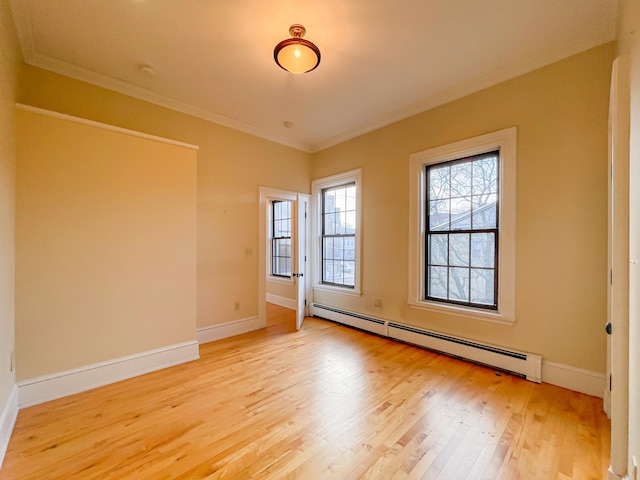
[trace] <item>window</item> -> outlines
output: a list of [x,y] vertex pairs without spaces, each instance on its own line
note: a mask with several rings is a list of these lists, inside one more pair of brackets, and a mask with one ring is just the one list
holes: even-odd
[[354,288],[355,280],[355,242],[356,220],[356,187],[354,183],[323,189],[322,196],[322,283],[350,288]]
[[313,253],[313,288],[352,295],[360,295],[360,244],[361,170],[355,170],[312,182],[313,198],[312,213],[316,219],[313,224],[313,235],[315,239]]
[[272,259],[271,266],[271,276],[291,278],[291,237],[292,219],[291,202],[287,201],[279,201],[273,200],[271,206],[271,255]]
[[426,166],[426,236],[425,299],[483,308],[497,309],[497,296],[498,274],[497,268],[499,231],[497,200],[499,196],[498,180],[499,162],[499,151],[452,161]]
[[516,127],[413,154],[410,159],[409,304],[413,307],[453,315],[505,323],[515,322],[515,213]]

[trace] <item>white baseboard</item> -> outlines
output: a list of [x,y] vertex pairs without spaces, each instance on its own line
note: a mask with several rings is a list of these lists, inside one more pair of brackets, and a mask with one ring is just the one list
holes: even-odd
[[622,476],[615,473],[610,466],[607,473],[608,473],[607,480],[627,480],[630,478],[626,476],[622,477]]
[[266,296],[266,302],[274,304],[287,308],[292,309],[297,309],[296,300],[276,295],[267,293]]
[[604,391],[606,384],[606,375],[604,374],[553,362],[543,360],[542,367],[542,381],[548,383],[579,392],[601,398],[603,398]]
[[264,321],[260,321],[258,317],[252,317],[215,325],[196,329],[196,338],[198,343],[201,344],[210,342],[238,335],[263,328],[266,326]]
[[0,414],[0,468],[1,468],[15,423],[18,412],[18,388],[14,385],[4,408]]
[[160,348],[82,367],[39,377],[18,382],[18,408],[24,408],[112,383],[144,374],[190,361],[199,359],[199,346],[196,340]]

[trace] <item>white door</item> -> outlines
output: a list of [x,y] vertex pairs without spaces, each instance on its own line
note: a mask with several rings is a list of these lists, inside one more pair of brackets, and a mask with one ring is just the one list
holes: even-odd
[[307,303],[307,287],[309,280],[309,276],[307,273],[307,239],[308,221],[309,199],[307,195],[297,194],[296,208],[297,216],[295,229],[296,235],[296,252],[294,261],[295,269],[294,277],[296,285],[296,330],[300,329],[308,310]]
[[628,415],[629,301],[629,97],[629,61],[627,55],[616,58],[613,65],[610,99],[609,124],[609,191],[608,214],[608,263],[607,354],[607,387],[605,391],[605,409],[611,420],[611,462],[609,470],[609,479],[623,479],[627,472]]

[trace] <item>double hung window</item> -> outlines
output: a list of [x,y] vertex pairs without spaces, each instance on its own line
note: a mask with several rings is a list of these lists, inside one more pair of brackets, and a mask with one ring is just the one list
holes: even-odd
[[361,201],[362,195],[361,170],[359,169],[312,181],[312,213],[315,219],[312,225],[313,245],[313,288],[348,295],[360,295],[360,259]]
[[498,289],[498,256],[499,234],[498,224],[499,172],[499,150],[488,153],[426,166],[426,232],[425,299],[482,308],[497,309]]
[[322,284],[334,285],[353,289],[355,284],[355,244],[356,222],[356,189],[355,182],[343,185],[322,189]]
[[292,265],[291,258],[292,254],[291,247],[292,211],[292,203],[289,201],[279,201],[273,200],[271,208],[271,255],[272,259],[271,266],[271,276],[290,278]]
[[516,127],[507,129],[416,153],[410,156],[409,291],[408,303],[413,307],[444,314],[504,323],[515,322],[515,279]]

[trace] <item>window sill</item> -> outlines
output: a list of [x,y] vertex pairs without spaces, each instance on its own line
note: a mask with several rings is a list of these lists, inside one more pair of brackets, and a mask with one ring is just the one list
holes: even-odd
[[452,305],[439,304],[434,302],[420,301],[410,301],[408,303],[411,308],[438,313],[471,319],[484,321],[503,325],[512,326],[516,320],[498,312]]
[[338,294],[355,297],[360,297],[362,293],[358,290],[343,288],[339,287],[320,284],[316,284],[312,286],[314,291],[319,291]]
[[286,285],[294,285],[293,278],[288,278],[272,276],[269,276],[267,279],[268,282],[271,282]]

